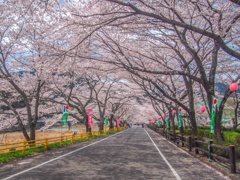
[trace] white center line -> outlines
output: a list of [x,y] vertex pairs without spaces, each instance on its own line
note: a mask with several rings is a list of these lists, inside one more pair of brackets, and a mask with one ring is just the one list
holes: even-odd
[[167,160],[163,154],[162,153],[157,146],[148,133],[145,129],[144,129],[146,133],[149,137],[155,147],[158,151],[160,155],[171,170],[176,178],[177,180],[181,180],[180,176],[178,174]]
[[30,171],[37,168],[49,163],[57,160],[64,157],[76,152],[91,146],[96,144],[100,142],[108,139],[125,131],[120,131],[122,132],[119,132],[115,134],[103,139],[98,141],[85,146],[70,152],[65,154],[58,157],[45,162],[33,167],[22,171],[18,173],[12,175],[1,180],[7,180],[22,174],[26,172]]

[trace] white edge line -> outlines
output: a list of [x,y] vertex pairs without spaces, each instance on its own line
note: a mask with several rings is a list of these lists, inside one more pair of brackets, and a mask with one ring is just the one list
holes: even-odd
[[158,151],[160,155],[171,170],[176,178],[177,180],[181,180],[180,176],[178,174],[175,170],[167,160],[163,154],[162,153],[157,146],[148,133],[145,129],[144,129],[146,133],[149,137],[155,147]]
[[33,167],[22,171],[18,173],[12,175],[1,180],[7,180],[22,174],[26,172],[30,171],[37,168],[49,163],[64,157],[76,152],[86,148],[90,146],[94,145],[100,142],[108,139],[125,131],[120,131],[122,132],[119,132],[110,136],[105,138],[98,141],[85,146],[70,152],[65,154],[58,157],[45,162]]

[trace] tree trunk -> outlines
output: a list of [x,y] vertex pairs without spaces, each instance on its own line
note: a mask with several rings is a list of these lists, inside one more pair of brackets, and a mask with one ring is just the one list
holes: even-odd
[[194,104],[192,103],[190,103],[190,107],[189,116],[190,122],[192,129],[192,133],[193,135],[197,135],[197,126],[195,114],[194,108]]
[[217,113],[215,121],[216,123],[215,129],[214,134],[215,132],[215,138],[219,141],[224,141],[224,138],[221,125],[222,116],[225,103],[226,103],[228,97],[230,96],[231,92],[228,90],[225,94],[222,100],[220,105],[217,110]]
[[22,132],[26,140],[26,141],[30,141],[30,138],[28,134],[26,129],[22,123],[21,119],[19,117],[17,118],[18,120],[19,125],[20,124]]
[[236,106],[234,112],[234,117],[233,130],[236,131],[238,123],[238,110],[239,104],[236,93],[235,91],[236,101]]
[[100,118],[100,122],[99,129],[100,131],[104,130],[104,118]]
[[88,123],[88,116],[84,117],[84,118],[86,130],[86,132],[91,132],[91,128],[89,128]]
[[166,127],[166,123],[164,118],[163,120],[163,132],[165,132]]
[[29,123],[30,133],[30,138],[31,140],[35,140],[36,133],[35,130],[35,124],[33,121],[30,125]]
[[192,80],[187,81],[186,79],[185,84],[186,85],[188,92],[189,108],[189,113],[188,111],[189,116],[192,129],[192,133],[193,135],[197,135],[197,126],[195,114],[194,108],[195,110],[194,103],[194,99],[193,84]]
[[171,118],[172,129],[174,140],[175,143],[176,139],[176,132],[174,131],[176,131],[175,127],[174,116],[175,118],[174,114]]
[[114,128],[113,121],[113,115],[111,115],[109,119],[109,124],[110,122],[109,126],[110,124],[109,128],[111,129]]
[[223,110],[223,106],[222,103],[217,111],[216,120],[215,119],[216,123],[215,130],[214,129],[215,137],[218,141],[224,141],[224,138],[222,130],[221,122]]
[[189,116],[191,127],[192,133],[193,135],[197,135],[197,126],[195,118],[195,112],[191,110],[190,109]]

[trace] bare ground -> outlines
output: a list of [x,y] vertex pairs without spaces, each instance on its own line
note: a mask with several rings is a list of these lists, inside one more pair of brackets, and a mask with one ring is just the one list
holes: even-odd
[[[36,137],[37,141],[38,139],[51,138],[63,136],[68,136],[72,134],[74,132],[71,130],[61,130],[61,127],[59,127],[59,130],[51,131],[45,130],[47,131],[36,131]],[[20,142],[26,139],[24,137],[22,133],[23,132],[8,132],[10,133],[0,134],[0,144],[3,144],[16,142]],[[75,125],[71,127],[71,129],[76,130],[77,130],[80,132],[86,132],[85,130],[85,126],[79,125]],[[91,130],[96,131],[98,131],[98,127],[96,126]]]

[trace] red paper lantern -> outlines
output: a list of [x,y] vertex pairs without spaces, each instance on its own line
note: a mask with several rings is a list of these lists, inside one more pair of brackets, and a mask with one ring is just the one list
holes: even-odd
[[238,84],[237,83],[233,83],[229,85],[229,87],[230,91],[237,91],[238,89]]
[[69,108],[69,106],[67,104],[66,107],[67,111]]
[[200,109],[200,110],[203,114],[206,110],[206,107],[204,106],[203,105]]
[[178,112],[175,110],[173,110],[172,113],[175,114]]

